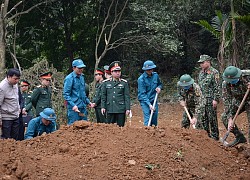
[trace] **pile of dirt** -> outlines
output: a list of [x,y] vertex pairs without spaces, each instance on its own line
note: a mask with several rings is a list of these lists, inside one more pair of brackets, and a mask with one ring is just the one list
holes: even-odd
[[[159,127],[143,127],[141,110],[139,106],[134,106],[133,109],[134,114],[131,125],[129,121],[124,128],[120,128],[114,125],[79,122],[70,127],[66,126],[51,134],[34,138],[30,140],[19,142],[12,140],[0,140],[0,179],[6,180],[25,179],[54,179],[52,180],[78,179],[159,179],[249,179],[250,175],[250,149],[249,144],[243,144],[233,148],[224,147],[221,143],[208,138],[206,132],[192,129],[184,129],[180,128],[181,109],[179,105],[160,104]],[[245,127],[246,118],[244,114],[241,118],[239,127]],[[222,137],[225,131],[220,123],[221,135]]]

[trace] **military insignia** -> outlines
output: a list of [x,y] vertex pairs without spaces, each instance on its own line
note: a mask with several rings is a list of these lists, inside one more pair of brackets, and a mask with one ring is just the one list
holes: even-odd
[[149,66],[147,63],[146,67],[148,68]]
[[118,63],[115,63],[114,67],[115,66],[119,66]]
[[53,114],[50,114],[50,117],[53,117]]
[[120,84],[117,86],[121,86],[120,87],[124,85]]

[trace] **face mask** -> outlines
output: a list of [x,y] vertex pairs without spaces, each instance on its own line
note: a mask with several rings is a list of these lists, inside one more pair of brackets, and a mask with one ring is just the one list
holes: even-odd
[[240,79],[236,79],[230,82],[232,84],[236,84],[239,80]]
[[190,89],[191,85],[187,86],[182,87],[185,89],[183,90],[187,90]]

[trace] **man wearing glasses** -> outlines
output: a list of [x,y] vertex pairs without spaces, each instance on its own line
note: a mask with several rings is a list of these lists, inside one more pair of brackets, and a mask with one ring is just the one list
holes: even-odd
[[52,72],[47,72],[45,73],[40,75],[40,77],[41,85],[39,86],[35,89],[34,90],[31,96],[31,100],[32,104],[35,108],[36,112],[36,116],[39,116],[42,111],[46,108],[50,108],[52,107],[51,98],[52,91],[50,85],[51,84]]
[[111,72],[112,78],[104,80],[103,83],[101,101],[101,111],[103,115],[107,112],[107,119],[108,123],[117,123],[118,126],[123,127],[125,123],[126,115],[129,115],[130,111],[130,99],[128,82],[126,80],[122,79],[121,78],[121,68],[120,64],[122,64],[118,61],[113,61],[109,66],[109,71]]
[[86,66],[81,59],[77,59],[72,62],[73,72],[70,73],[64,80],[64,85],[63,96],[67,103],[67,105],[68,125],[72,124],[76,121],[83,120],[87,120],[87,105],[91,106],[89,107],[94,107],[94,106],[87,97],[86,95],[85,88],[85,80],[83,74],[83,70]]

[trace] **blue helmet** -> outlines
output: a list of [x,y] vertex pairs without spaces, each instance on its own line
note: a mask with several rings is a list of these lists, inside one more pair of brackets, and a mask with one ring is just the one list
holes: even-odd
[[56,120],[56,116],[55,111],[51,108],[45,108],[41,113],[40,111],[40,116],[45,119],[51,121],[55,121]]
[[148,60],[144,62],[142,69],[142,70],[146,71],[144,70],[148,70],[156,68],[156,66],[153,61],[149,60]]

